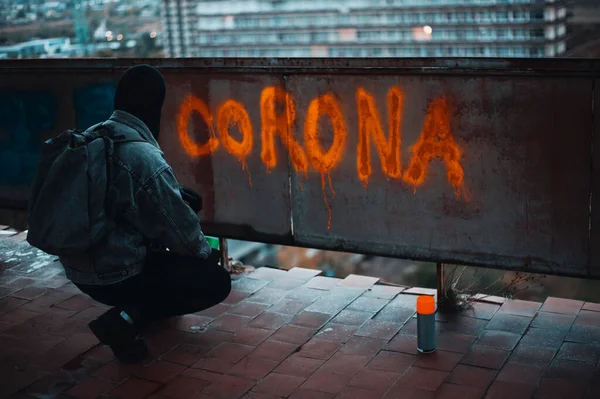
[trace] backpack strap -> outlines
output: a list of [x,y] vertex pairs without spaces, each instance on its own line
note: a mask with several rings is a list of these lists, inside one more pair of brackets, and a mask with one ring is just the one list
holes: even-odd
[[[138,142],[148,142],[141,137],[137,138],[129,138],[125,135],[115,135],[111,134],[113,131],[106,122],[100,124],[88,134],[89,139],[88,143],[100,137],[104,141],[107,172],[106,170],[107,178],[105,201],[108,201],[109,196],[108,193],[109,188],[112,183],[113,174],[115,159],[115,145],[120,144]],[[109,221],[115,224],[115,221],[112,215],[107,215]],[[105,209],[108,209],[108,204],[105,202]]]

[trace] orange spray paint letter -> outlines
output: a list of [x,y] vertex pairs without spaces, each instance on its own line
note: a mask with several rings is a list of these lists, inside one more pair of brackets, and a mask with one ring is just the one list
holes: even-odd
[[387,93],[388,122],[389,138],[386,138],[382,128],[379,114],[373,96],[360,87],[357,91],[356,95],[358,119],[358,139],[357,166],[358,176],[366,189],[372,172],[370,154],[370,136],[372,135],[380,157],[382,170],[390,178],[401,178],[401,123],[403,103],[403,97],[399,87],[394,87]]
[[[274,137],[276,133],[279,134],[290,156],[291,162],[296,170],[306,173],[308,170],[308,163],[306,155],[303,149],[294,138],[291,129],[296,117],[295,105],[290,95],[281,88],[270,86],[262,90],[260,101],[261,125],[262,123],[261,134],[262,147],[261,154],[261,159],[269,172],[277,165],[277,159],[274,146]],[[276,103],[283,103],[285,112],[278,114],[276,112]]]
[[412,185],[415,189],[425,181],[426,171],[430,161],[434,158],[442,159],[445,162],[447,170],[447,177],[455,192],[458,198],[462,186],[464,173],[460,162],[461,152],[454,141],[451,129],[450,122],[449,108],[445,98],[438,98],[429,105],[422,130],[419,139],[412,149],[413,155],[408,168],[405,172],[403,178],[408,184]]
[[[330,228],[331,222],[331,211],[325,191],[325,175],[327,175],[331,191],[333,196],[336,196],[331,183],[330,171],[340,162],[342,156],[347,136],[347,129],[340,105],[333,95],[326,94],[322,96],[312,100],[308,108],[304,130],[305,144],[308,156],[312,165],[321,175],[321,180],[324,199],[328,212],[328,228]],[[319,142],[318,134],[319,120],[321,116],[328,116],[331,122],[333,129],[333,142],[330,149],[326,152],[324,152]]]
[[[219,147],[219,142],[215,134],[213,127],[213,118],[205,102],[198,98],[192,95],[187,95],[181,105],[177,119],[177,126],[179,139],[182,146],[188,155],[196,157],[207,155],[212,153]],[[209,139],[205,144],[200,145],[190,138],[188,130],[189,119],[194,111],[198,112],[204,118],[209,130]]]
[[[219,108],[217,115],[217,128],[223,147],[231,154],[235,156],[242,165],[242,169],[248,172],[250,186],[252,186],[251,178],[247,166],[246,159],[252,150],[253,140],[253,129],[250,118],[246,109],[240,102],[228,98]],[[243,137],[240,143],[229,134],[229,126],[237,126]]]

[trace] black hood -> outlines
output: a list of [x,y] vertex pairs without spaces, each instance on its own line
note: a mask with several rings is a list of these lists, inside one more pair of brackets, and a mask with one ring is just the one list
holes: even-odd
[[133,115],[139,119],[145,124],[156,139],[158,139],[160,128],[161,113],[166,91],[166,86],[165,81],[161,73],[155,68],[149,65],[138,65],[127,70],[121,79],[117,87],[114,99],[114,106],[115,110],[123,111]]

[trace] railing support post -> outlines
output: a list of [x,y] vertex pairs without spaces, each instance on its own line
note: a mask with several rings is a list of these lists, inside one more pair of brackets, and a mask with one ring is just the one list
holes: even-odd
[[444,298],[445,296],[446,289],[445,285],[445,281],[444,264],[440,262],[436,264],[437,270],[437,298],[438,302]]
[[225,238],[219,237],[219,246],[221,253],[221,264],[229,273],[230,269],[228,261],[229,259],[228,250],[228,246],[227,239]]

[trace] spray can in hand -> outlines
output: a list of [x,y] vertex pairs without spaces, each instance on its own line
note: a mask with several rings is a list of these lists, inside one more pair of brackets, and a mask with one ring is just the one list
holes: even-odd
[[419,296],[417,299],[417,348],[420,353],[431,353],[435,351],[436,347],[435,313],[435,299],[431,296]]

